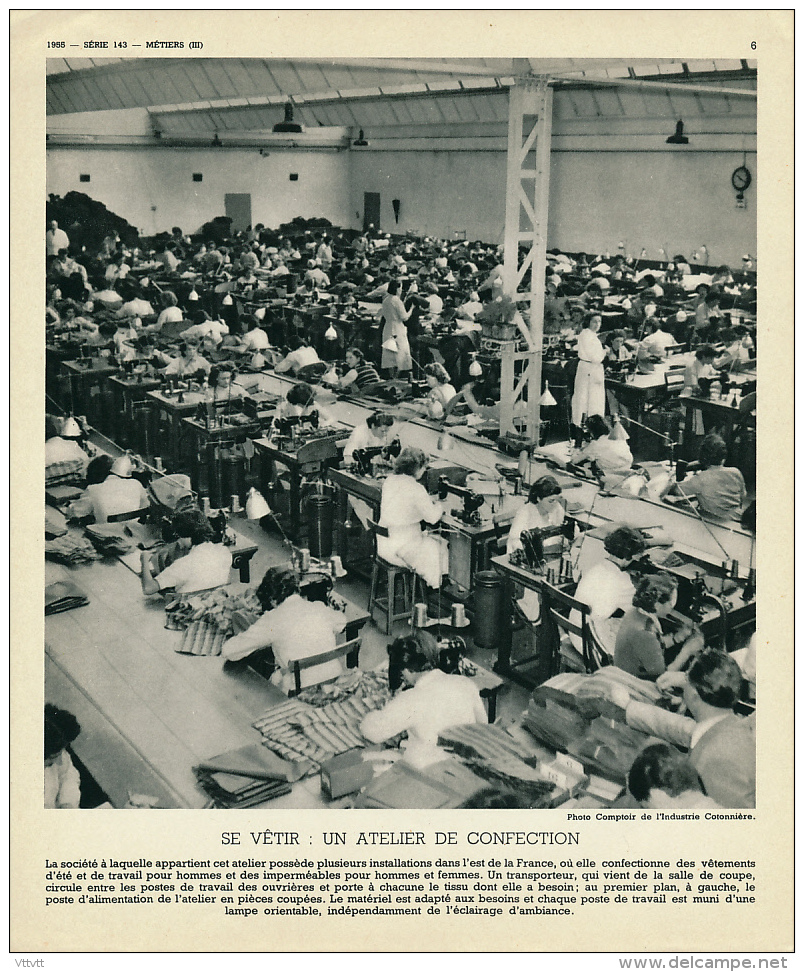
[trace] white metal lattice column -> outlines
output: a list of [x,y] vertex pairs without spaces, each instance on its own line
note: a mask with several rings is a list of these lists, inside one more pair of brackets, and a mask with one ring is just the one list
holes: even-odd
[[[501,371],[500,430],[506,433],[514,430],[514,409],[527,387],[527,437],[538,442],[540,419],[539,399],[541,394],[541,356],[542,352],[552,116],[552,90],[546,77],[518,78],[509,91],[509,106],[503,284],[505,293],[513,298],[519,307],[529,304],[528,351],[517,352],[513,343],[502,352]],[[525,361],[525,367],[518,382],[515,373],[515,361]],[[520,289],[528,269],[530,282],[526,290]],[[520,244],[523,248],[520,260]]]

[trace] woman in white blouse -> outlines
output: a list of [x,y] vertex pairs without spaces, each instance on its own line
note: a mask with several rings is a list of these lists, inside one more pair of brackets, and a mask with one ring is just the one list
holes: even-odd
[[596,414],[601,415],[605,413],[605,380],[603,364],[605,353],[603,346],[598,336],[602,321],[601,315],[593,313],[588,318],[584,327],[579,334],[577,344],[578,364],[572,401],[572,423],[578,427],[582,426],[584,416]]
[[370,712],[361,723],[361,733],[373,743],[382,742],[404,731],[407,735],[403,758],[404,762],[420,768],[447,758],[447,753],[438,747],[438,737],[442,731],[453,726],[488,723],[487,716],[477,688],[469,677],[452,675],[434,668],[414,635],[397,639],[388,647],[389,663],[389,684],[392,690],[403,688],[383,709]]
[[410,567],[432,588],[439,588],[448,567],[448,548],[442,540],[427,534],[422,530],[421,520],[434,525],[440,520],[444,510],[441,504],[433,500],[419,481],[427,466],[427,458],[421,449],[407,446],[396,460],[394,473],[383,482],[379,524],[387,529],[389,537],[377,536],[378,555],[393,564]]
[[[383,344],[381,368],[389,370],[395,378],[397,372],[411,371],[412,361],[408,336],[405,324],[412,312],[407,310],[398,295],[399,287],[399,280],[391,280],[388,284],[387,294],[383,300],[379,316],[383,322],[382,340]],[[392,339],[396,341],[397,351],[390,350],[383,345]]]
[[[322,603],[308,601],[300,595],[298,576],[287,567],[277,566],[268,569],[255,593],[265,613],[247,629],[224,643],[222,653],[225,660],[239,660],[263,648],[271,647],[277,667],[271,678],[271,682],[286,692],[294,687],[295,682],[291,667],[293,661],[324,653],[336,648],[336,634],[345,627],[345,615]],[[319,665],[314,665],[301,671],[301,685],[306,687],[338,677],[344,670],[339,658]]]

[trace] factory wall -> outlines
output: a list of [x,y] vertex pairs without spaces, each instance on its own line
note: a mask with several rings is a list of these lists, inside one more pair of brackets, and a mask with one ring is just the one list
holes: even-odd
[[[548,246],[573,251],[617,252],[619,245],[637,257],[644,246],[650,259],[662,259],[659,248],[688,255],[706,245],[710,263],[739,265],[743,253],[756,254],[756,185],[755,155],[750,155],[747,163],[755,178],[745,197],[745,208],[738,208],[730,174],[743,163],[743,151],[736,148],[702,152],[609,150],[597,152],[591,145],[581,150],[555,147],[552,154]],[[466,238],[502,243],[504,227],[506,163],[503,151],[364,151],[351,153],[352,172],[351,225],[362,226],[364,192],[376,192],[381,194],[381,228],[386,231],[412,231],[449,238],[465,232]],[[399,198],[400,218],[396,224],[391,204]]]
[[[149,236],[177,225],[190,234],[215,217],[225,215],[224,197],[225,193],[251,193],[252,222],[275,227],[296,217],[325,217],[335,225],[350,225],[348,163],[347,153],[328,150],[272,150],[265,156],[256,148],[234,148],[214,149],[120,146],[72,146],[47,149],[47,192],[62,196],[72,190],[82,192],[99,201]],[[80,174],[90,175],[89,183],[79,181]],[[194,172],[202,174],[202,182],[193,181]],[[290,174],[298,174],[298,180],[290,181]]]

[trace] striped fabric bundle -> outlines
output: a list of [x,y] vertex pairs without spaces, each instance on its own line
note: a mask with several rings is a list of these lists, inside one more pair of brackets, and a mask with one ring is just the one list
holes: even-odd
[[384,704],[380,696],[365,698],[354,696],[321,708],[312,707],[294,699],[273,708],[253,725],[263,735],[266,745],[280,756],[295,759],[302,757],[318,765],[334,756],[351,749],[365,747],[366,741],[358,729],[366,713]]
[[227,637],[226,633],[216,625],[206,621],[201,620],[192,622],[184,631],[180,645],[175,648],[176,652],[202,656],[217,656],[221,654],[222,646]]
[[539,768],[534,768],[523,760],[512,738],[501,728],[491,725],[473,724],[450,728],[441,733],[439,743],[457,754],[475,774],[491,783],[516,792],[525,799],[533,809],[550,806],[555,785],[544,778]]

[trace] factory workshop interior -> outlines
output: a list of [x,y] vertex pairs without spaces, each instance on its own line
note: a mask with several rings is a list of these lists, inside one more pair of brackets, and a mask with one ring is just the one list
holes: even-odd
[[45,806],[53,808],[619,808],[754,808],[756,682],[757,66],[749,60],[166,58],[49,58],[47,80],[45,511]]

